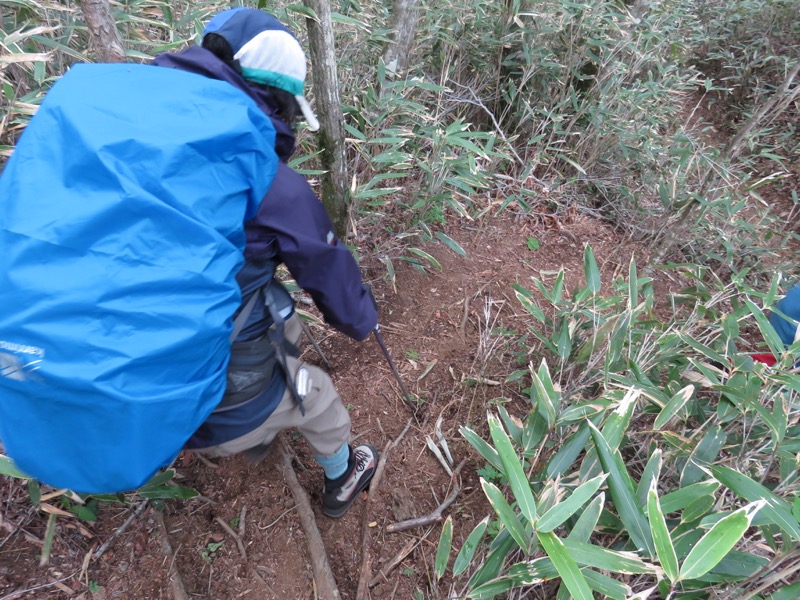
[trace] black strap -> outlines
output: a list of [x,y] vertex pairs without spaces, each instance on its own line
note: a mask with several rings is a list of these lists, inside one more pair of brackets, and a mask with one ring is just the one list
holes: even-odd
[[263,288],[265,299],[265,303],[274,324],[267,331],[268,338],[275,349],[276,358],[278,363],[284,371],[290,392],[302,415],[305,416],[305,410],[302,397],[298,393],[294,377],[288,365],[286,348],[287,342],[285,339],[285,319],[281,315],[273,292],[272,281]]
[[231,344],[234,342],[245,325],[247,320],[252,312],[255,306],[261,291],[262,290],[258,290],[252,294],[252,295],[246,304],[242,308],[234,319],[233,328],[229,338]]

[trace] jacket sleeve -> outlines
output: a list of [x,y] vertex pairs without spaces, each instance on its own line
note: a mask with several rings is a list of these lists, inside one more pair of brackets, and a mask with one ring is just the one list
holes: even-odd
[[800,321],[800,284],[798,284],[789,289],[785,296],[777,303],[776,308],[782,315],[774,311],[770,314],[770,320],[771,324],[781,338],[784,343],[788,346],[792,344],[796,341],[800,341],[800,325],[786,319],[786,317],[795,321]]
[[256,258],[261,255],[276,255],[287,266],[298,285],[310,294],[329,325],[357,340],[364,340],[377,324],[377,312],[368,289],[363,284],[357,264],[349,250],[334,234],[332,224],[325,209],[303,177],[281,162],[275,179],[269,191],[263,199],[257,214],[247,225],[247,257]]

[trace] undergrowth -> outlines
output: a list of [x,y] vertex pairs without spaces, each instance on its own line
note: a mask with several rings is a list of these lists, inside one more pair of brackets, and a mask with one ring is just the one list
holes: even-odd
[[[456,582],[446,597],[491,598],[495,597],[592,598],[594,594],[612,598],[795,598],[800,591],[795,575],[800,567],[800,376],[797,366],[800,342],[786,350],[764,314],[779,296],[780,276],[766,289],[751,289],[743,275],[726,284],[702,268],[687,265],[684,274],[689,285],[669,297],[669,318],[655,302],[651,278],[640,276],[632,260],[627,277],[611,282],[612,293],[602,293],[600,275],[591,249],[587,247],[584,260],[587,285],[566,297],[563,269],[550,286],[534,278],[535,291],[516,285],[515,296],[530,315],[529,332],[535,340],[527,379],[511,373],[509,380],[528,381],[529,410],[521,413],[501,398],[487,414],[489,441],[482,438],[483,427],[462,427],[462,434],[492,468],[481,472],[481,485],[495,512],[473,529],[450,567]],[[443,534],[437,556],[437,576],[444,574],[453,540]],[[754,361],[750,353],[767,351],[780,358],[772,368]]]

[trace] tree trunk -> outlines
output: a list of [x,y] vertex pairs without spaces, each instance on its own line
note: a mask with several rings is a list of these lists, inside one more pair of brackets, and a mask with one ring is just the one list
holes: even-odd
[[98,62],[111,63],[125,61],[125,54],[116,24],[113,18],[108,0],[81,0],[80,4],[90,35],[90,44],[97,57]]
[[387,48],[383,57],[387,70],[394,73],[402,73],[407,67],[416,27],[418,16],[418,6],[419,0],[394,0],[390,25],[392,42]]
[[340,238],[344,238],[347,231],[349,196],[348,180],[345,156],[345,140],[341,106],[338,87],[337,65],[330,7],[328,0],[304,0],[304,4],[318,16],[318,22],[311,18],[306,19],[309,38],[316,109],[320,123],[318,142],[321,150],[322,166],[326,172],[322,179],[322,201],[330,216],[336,233]]

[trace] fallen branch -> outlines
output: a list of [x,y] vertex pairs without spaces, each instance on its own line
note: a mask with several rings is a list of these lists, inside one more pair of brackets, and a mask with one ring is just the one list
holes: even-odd
[[160,531],[162,552],[166,557],[170,559],[169,566],[169,580],[175,600],[189,600],[189,596],[186,591],[182,578],[175,564],[176,555],[171,546],[168,532],[163,515],[160,511],[155,511],[155,518]]
[[370,489],[367,501],[362,518],[362,563],[356,600],[369,600],[369,583],[371,575],[371,558],[369,550],[369,520],[370,508],[373,500],[377,494],[377,490],[383,475],[389,454],[400,442],[410,428],[413,420],[409,419],[405,427],[398,437],[393,441],[387,444],[380,458],[374,475],[370,485]]
[[460,479],[460,473],[463,467],[467,463],[465,458],[459,464],[454,471],[451,479],[453,483],[453,489],[448,497],[431,513],[425,516],[403,521],[387,526],[386,531],[390,533],[395,533],[418,527],[429,525],[442,520],[442,514],[456,499],[461,490]]
[[292,452],[282,440],[279,446],[282,454],[282,460],[279,464],[284,477],[291,490],[296,503],[301,522],[306,538],[315,582],[319,597],[328,600],[340,600],[340,595],[328,559],[322,539],[307,494],[298,481],[292,463]]
[[117,530],[110,536],[108,540],[101,545],[92,557],[92,560],[96,560],[102,557],[102,556],[139,515],[141,514],[148,505],[148,499],[144,499],[135,510]]

